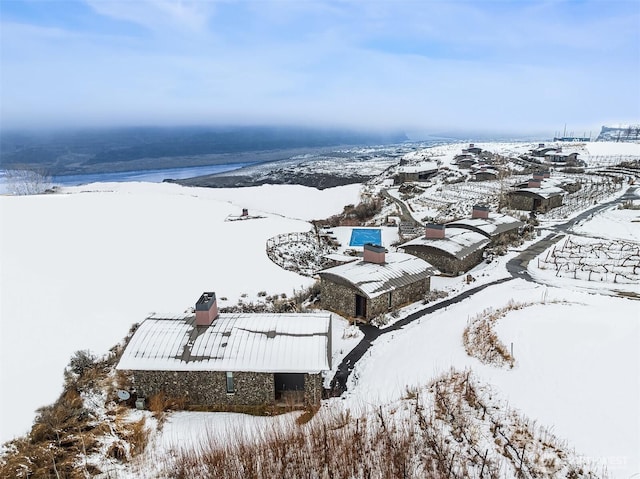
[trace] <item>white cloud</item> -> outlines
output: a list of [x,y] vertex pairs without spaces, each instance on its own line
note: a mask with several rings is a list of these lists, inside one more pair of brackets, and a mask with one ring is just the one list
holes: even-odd
[[137,24],[154,31],[162,31],[168,28],[194,32],[202,32],[206,30],[210,18],[214,10],[214,3],[209,1],[169,0],[137,0],[133,1],[123,0],[86,0],[87,4],[97,13],[119,20],[123,20]]

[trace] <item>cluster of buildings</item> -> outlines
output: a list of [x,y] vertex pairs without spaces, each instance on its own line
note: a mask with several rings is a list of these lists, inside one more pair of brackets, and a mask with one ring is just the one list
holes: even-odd
[[[331,313],[293,314],[219,313],[215,292],[206,292],[197,300],[193,313],[176,316],[151,316],[141,323],[126,346],[117,368],[130,373],[138,397],[150,397],[159,393],[185,400],[188,404],[225,409],[268,404],[293,405],[317,404],[324,395],[322,373],[332,369]],[[398,246],[398,252],[389,252],[380,244],[364,244],[361,257],[335,256],[334,265],[319,271],[322,309],[355,321],[367,322],[405,305],[422,300],[430,290],[432,276],[437,275],[459,275],[468,271],[483,260],[487,248],[509,243],[520,235],[524,224],[511,216],[492,212],[484,205],[475,205],[469,217],[442,224],[427,224],[419,236]],[[561,205],[565,190],[552,181],[547,171],[541,171],[509,193],[509,201],[514,210],[543,211]],[[455,160],[459,167],[476,168],[476,176],[490,173],[488,156],[481,162],[483,151],[472,144]],[[424,165],[400,167],[399,181],[424,181],[438,172],[438,164],[428,161]],[[562,152],[540,146],[534,152],[547,158],[557,158]]]

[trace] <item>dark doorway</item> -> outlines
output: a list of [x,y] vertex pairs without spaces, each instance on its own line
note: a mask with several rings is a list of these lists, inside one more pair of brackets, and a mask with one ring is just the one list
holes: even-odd
[[541,199],[535,198],[534,197],[533,204],[533,210],[536,211],[541,207],[542,201]]
[[367,312],[367,301],[366,297],[364,297],[358,294],[357,293],[355,297],[356,305],[356,311],[355,316],[359,318],[365,318],[366,320]]
[[274,375],[275,397],[276,401],[294,404],[303,403],[304,401],[304,391],[305,381],[303,373],[278,373]]

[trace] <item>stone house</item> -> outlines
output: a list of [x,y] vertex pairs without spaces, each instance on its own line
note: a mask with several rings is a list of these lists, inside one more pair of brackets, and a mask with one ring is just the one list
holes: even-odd
[[128,343],[116,369],[130,372],[137,395],[147,398],[159,393],[174,398],[183,398],[189,406],[206,406],[220,408],[274,404],[318,404],[322,397],[322,372],[331,369],[331,314],[260,314],[238,313],[219,314],[214,293],[204,293],[196,303],[195,314],[172,316],[151,316],[141,323]]
[[424,235],[407,242],[398,247],[405,252],[423,259],[436,267],[439,271],[451,275],[458,275],[471,269],[482,261],[484,249],[491,241],[485,235],[465,228],[452,227],[442,224],[427,224]]
[[395,183],[400,184],[407,182],[418,182],[427,181],[437,175],[438,171],[438,164],[435,162],[429,162],[416,165],[408,165],[399,167]]
[[475,172],[475,181],[489,181],[498,179],[499,174],[498,170],[486,168],[488,169],[480,169]]
[[421,300],[430,289],[430,278],[439,272],[425,261],[412,255],[401,253],[387,253],[384,247],[368,244],[364,246],[363,257],[357,261],[318,271],[321,283],[321,304],[323,308],[333,311],[349,319],[354,319],[368,322],[375,317],[399,307]]
[[477,155],[483,152],[482,148],[475,146],[475,144],[471,142],[467,148],[463,148],[461,152],[466,153]]
[[504,214],[491,212],[488,206],[474,205],[472,211],[471,218],[466,218],[450,222],[446,224],[446,228],[458,228],[470,230],[480,234],[489,239],[492,245],[507,243],[515,239],[519,236],[520,228],[524,227],[524,223],[513,217]]
[[576,164],[578,159],[578,152],[564,152],[560,151],[549,151],[545,153],[544,157],[546,162],[557,163]]
[[540,179],[538,174],[538,177],[531,178],[526,185],[521,185],[517,190],[507,193],[507,200],[509,207],[513,209],[527,211],[544,212],[563,205],[563,198],[566,193],[565,189],[547,184],[545,179]]

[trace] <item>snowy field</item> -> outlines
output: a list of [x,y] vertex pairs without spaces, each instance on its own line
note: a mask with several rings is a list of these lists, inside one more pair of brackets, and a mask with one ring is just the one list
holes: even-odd
[[[221,306],[257,299],[261,290],[270,294],[289,293],[311,284],[312,280],[279,268],[265,256],[265,240],[281,233],[309,231],[309,220],[341,212],[344,205],[359,202],[359,184],[320,191],[299,186],[268,186],[228,190],[187,188],[169,184],[95,184],[62,190],[62,194],[25,197],[0,197],[1,232],[0,257],[2,390],[0,437],[3,441],[28,430],[37,407],[52,402],[61,389],[63,369],[74,351],[87,348],[101,354],[125,336],[131,325],[144,319],[151,312],[180,312],[190,308],[203,290],[216,290]],[[625,479],[640,473],[640,302],[610,294],[617,287],[604,281],[601,288],[584,291],[575,279],[559,277],[550,286],[518,279],[490,287],[463,301],[426,316],[399,330],[382,335],[356,366],[344,396],[325,402],[321,411],[330,408],[360,411],[406,397],[408,388],[425,385],[438,374],[454,369],[470,368],[481,381],[491,384],[497,397],[557,435],[591,463],[606,469],[611,477]],[[202,444],[210,434],[223,438],[241,431],[249,437],[273,422],[290,420],[289,415],[275,419],[223,413],[174,413],[144,455],[149,460],[161,457],[177,447]],[[466,354],[461,336],[470,319],[485,309],[505,307],[510,300],[533,304],[507,314],[495,325],[499,339],[509,347],[513,345],[514,369],[486,365]],[[573,234],[638,243],[637,210],[609,209],[575,226]],[[508,276],[504,263],[517,253],[511,252],[488,264],[483,262],[470,272],[476,281],[466,285],[465,278],[434,278],[432,288],[455,293]],[[465,144],[440,146],[416,155],[449,163]],[[343,340],[344,322],[338,321],[335,363],[359,340],[359,336]],[[483,148],[502,153],[524,151],[533,144],[479,144]],[[634,147],[608,148],[596,146],[591,155],[636,155]],[[243,207],[264,219],[228,222],[229,215],[239,215]],[[536,278],[535,259],[529,263],[529,272]],[[402,314],[417,310],[421,305],[412,305]],[[206,425],[194,434],[194,423]],[[395,239],[383,237],[386,245]]]
[[[322,191],[299,186],[268,186],[230,190],[187,188],[169,184],[111,183],[63,189],[63,194],[34,196],[0,197],[1,232],[0,259],[1,319],[0,388],[3,392],[0,408],[0,442],[29,431],[36,408],[51,403],[61,391],[64,368],[75,351],[85,348],[101,354],[123,339],[132,325],[143,320],[150,312],[169,313],[181,312],[194,305],[202,291],[217,291],[221,306],[234,303],[245,293],[250,301],[262,290],[270,294],[291,293],[311,284],[312,280],[279,268],[265,255],[265,243],[268,238],[280,233],[310,230],[308,219],[326,217],[341,211],[345,203],[358,203],[359,185],[351,185]],[[248,221],[226,222],[227,215],[238,215],[244,207],[267,217]]]

